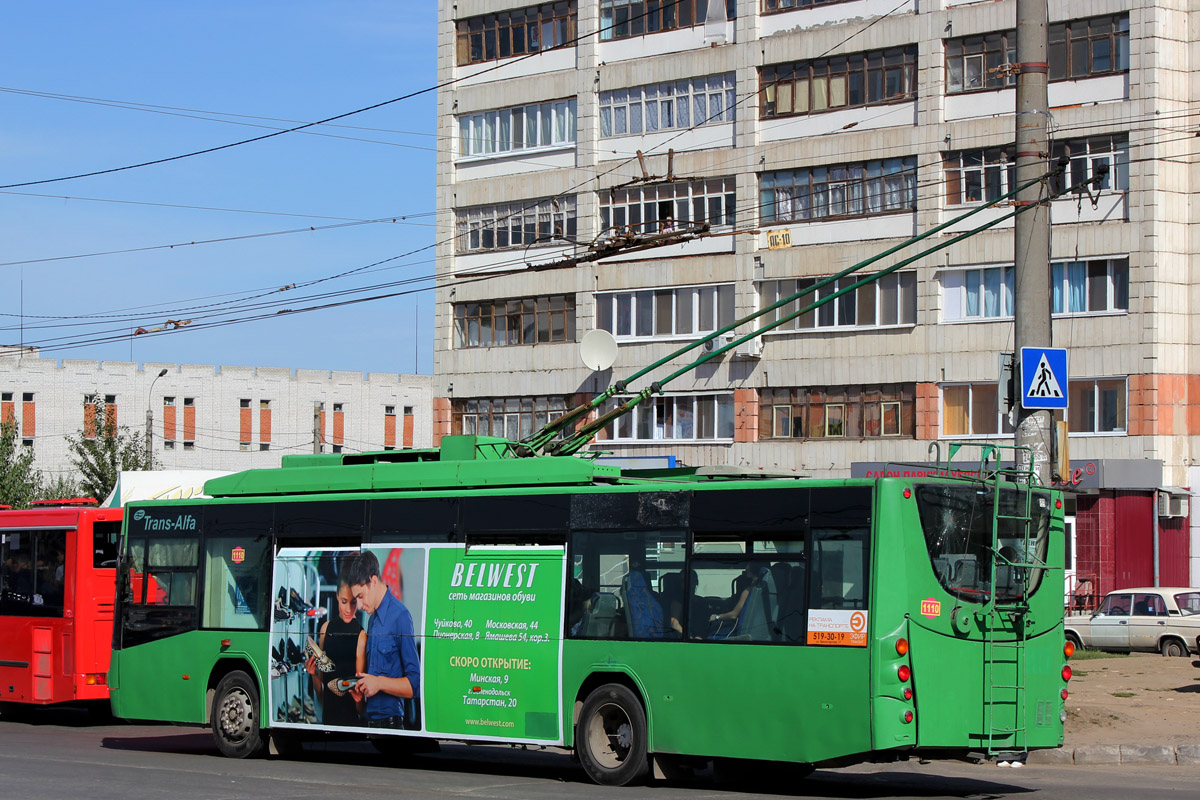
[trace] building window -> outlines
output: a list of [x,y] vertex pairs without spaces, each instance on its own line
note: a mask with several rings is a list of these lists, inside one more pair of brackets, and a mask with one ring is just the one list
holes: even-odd
[[1064,157],[1069,159],[1070,163],[1065,175],[1060,179],[1052,179],[1051,184],[1054,191],[1061,191],[1065,188],[1062,184],[1064,180],[1067,186],[1076,186],[1094,177],[1099,166],[1104,165],[1108,167],[1108,172],[1101,184],[1101,189],[1110,189],[1122,192],[1129,192],[1129,150],[1128,135],[1116,134],[1063,141],[1055,143],[1052,149],[1052,162]]
[[761,439],[856,438],[915,437],[915,384],[870,386],[783,388],[760,390],[759,421]]
[[102,407],[105,418],[105,427],[112,435],[116,433],[118,407],[115,394],[104,394],[102,403],[98,394],[87,394],[84,398],[84,421],[83,432],[84,438],[93,439],[98,435],[97,416]]
[[636,134],[734,121],[737,102],[735,73],[724,74],[610,91],[600,92],[600,136],[607,137]]
[[1057,263],[1052,265],[1052,311],[1057,314],[1094,313],[1110,311],[1127,311],[1129,306],[1129,288],[1128,259],[1121,258]]
[[[1068,394],[1068,429],[1070,433],[1123,433],[1127,431],[1127,380],[1123,378],[1069,380]],[[1062,412],[1056,410],[1053,414],[1055,420],[1062,420]]]
[[1014,431],[1006,415],[1000,413],[998,383],[994,381],[989,383],[942,385],[942,436],[981,436],[1003,434],[1011,435]]
[[761,114],[763,118],[796,116],[854,107],[864,107],[911,100],[917,95],[916,76],[917,47],[913,46],[868,52],[804,62],[764,66],[760,74],[761,98]]
[[1049,81],[1066,80],[1129,71],[1129,14],[1119,14],[1050,25],[1048,33],[1048,49]]
[[183,433],[182,437],[185,450],[194,448],[196,435],[196,411],[194,398],[190,397],[183,397]]
[[175,442],[171,440],[164,440],[163,445],[163,450],[175,450]]
[[826,167],[819,167],[763,173],[760,180],[760,213],[762,223],[866,216],[915,210],[916,203],[916,157],[905,157]]
[[[1088,314],[1128,310],[1129,300],[1128,258],[1115,258],[1060,262],[1051,265],[1052,312],[1057,315],[1074,314]],[[1014,269],[1010,266],[944,270],[940,275],[943,294],[943,321],[1005,319],[1013,317],[1014,301]]]
[[1014,148],[1007,147],[949,153],[944,155],[943,165],[945,173],[946,202],[949,206],[973,203],[994,201],[1015,188],[1015,165]]
[[195,451],[195,441],[183,441],[183,451]]
[[[663,440],[686,441],[731,441],[734,433],[734,399],[732,393],[704,395],[674,395],[656,396],[637,406],[605,428],[607,438],[613,441],[656,441]],[[601,407],[600,414],[606,413],[629,398],[618,397]]]
[[735,19],[736,0],[679,0],[675,2],[657,2],[653,0],[600,0],[600,41],[617,40],[652,33],[687,28],[697,25],[703,25],[715,12],[718,17],[723,13],[726,20]]
[[1008,69],[1016,59],[1016,34],[1013,30],[948,40],[946,44],[946,69],[947,91],[951,93],[996,89],[1016,84],[1016,75]]
[[[1129,69],[1129,14],[1122,14],[1053,24],[1049,27],[1048,36],[1049,81],[1058,81],[1124,72]],[[1010,66],[1016,62],[1016,34],[1014,30],[946,40],[946,80],[948,93],[957,93],[992,90],[1015,85],[1016,77]]]
[[454,400],[452,406],[452,434],[495,436],[517,441],[528,437],[551,421],[563,415],[569,407],[569,398],[560,396],[548,397]]
[[270,442],[259,442],[259,451],[261,452],[270,451]]
[[458,303],[454,304],[455,326],[455,348],[510,346],[575,341],[575,295],[555,295],[531,298]]
[[163,401],[164,407],[175,407],[175,398],[172,396],[164,396]]
[[[817,308],[794,317],[773,330],[785,332],[832,328],[868,328],[915,324],[917,311],[916,272],[909,271],[892,273],[838,297]],[[864,277],[851,275],[778,308],[759,319],[762,324],[787,318],[817,300],[831,296],[840,288],[848,286]],[[819,278],[804,278],[765,281],[758,284],[761,307],[766,307],[816,284]]]
[[456,21],[456,53],[459,66],[545,51],[573,42],[576,36],[576,6],[574,0],[467,18]]
[[839,3],[848,2],[851,0],[762,0],[761,7],[763,13],[765,14]]
[[251,406],[251,399],[244,398],[239,400],[239,407],[243,409],[249,409]]
[[602,293],[596,293],[597,326],[612,333],[619,338],[650,338],[680,336],[689,337],[709,333],[734,322],[734,284]]
[[557,240],[574,239],[577,231],[576,202],[574,195],[560,198],[528,201],[517,203],[459,209],[456,214],[456,247],[460,253],[511,248],[527,248],[536,244],[551,245]]
[[460,140],[460,156],[487,156],[541,148],[570,146],[576,143],[576,100],[572,98],[458,116]]
[[600,215],[602,232],[609,233],[619,230],[650,233],[706,224],[735,226],[735,178],[729,177],[600,191]]
[[944,271],[941,276],[943,291],[943,320],[950,321],[1011,318],[1013,314],[1014,294],[1014,268],[1009,266]]

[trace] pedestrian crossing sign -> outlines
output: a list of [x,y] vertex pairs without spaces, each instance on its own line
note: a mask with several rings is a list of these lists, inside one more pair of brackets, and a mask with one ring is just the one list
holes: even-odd
[[1023,347],[1020,354],[1020,365],[1022,392],[1021,405],[1027,409],[1068,409],[1068,367],[1067,350],[1063,348]]

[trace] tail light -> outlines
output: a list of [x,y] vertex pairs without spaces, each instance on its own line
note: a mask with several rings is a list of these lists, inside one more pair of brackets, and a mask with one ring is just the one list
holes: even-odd
[[1060,693],[1061,697],[1064,701],[1068,699],[1069,695],[1068,689],[1064,688],[1063,688]]
[[903,656],[907,654],[909,650],[909,643],[905,638],[901,638],[896,641],[895,648],[898,655]]
[[903,691],[903,698],[906,700],[911,700],[913,697],[913,689],[910,687],[905,687]]
[[911,668],[907,665],[901,665],[897,671],[897,677],[902,682],[908,682],[911,677]]
[[1075,646],[1073,642],[1069,640],[1067,640],[1064,645],[1063,651],[1065,656],[1070,659],[1074,655],[1075,651]]
[[903,722],[906,724],[908,724],[912,722],[914,718],[914,713],[910,710],[906,710],[901,717]]
[[1072,671],[1071,666],[1067,665],[1062,668],[1062,679],[1065,681],[1069,681],[1073,675]]

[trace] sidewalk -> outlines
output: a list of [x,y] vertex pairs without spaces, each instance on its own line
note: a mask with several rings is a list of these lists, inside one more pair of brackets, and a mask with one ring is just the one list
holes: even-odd
[[1112,765],[1125,763],[1200,766],[1200,658],[1168,658],[1155,654],[1133,654],[1125,656],[1091,657],[1092,652],[1070,659],[1074,675],[1068,686],[1067,715],[1064,748],[1030,753],[1028,764]]

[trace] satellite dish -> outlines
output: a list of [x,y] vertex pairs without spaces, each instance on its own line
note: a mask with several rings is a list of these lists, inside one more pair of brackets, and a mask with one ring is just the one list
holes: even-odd
[[580,356],[585,366],[594,371],[601,371],[609,369],[615,361],[617,354],[618,346],[615,337],[607,331],[600,329],[595,329],[585,334],[580,342],[579,348]]

